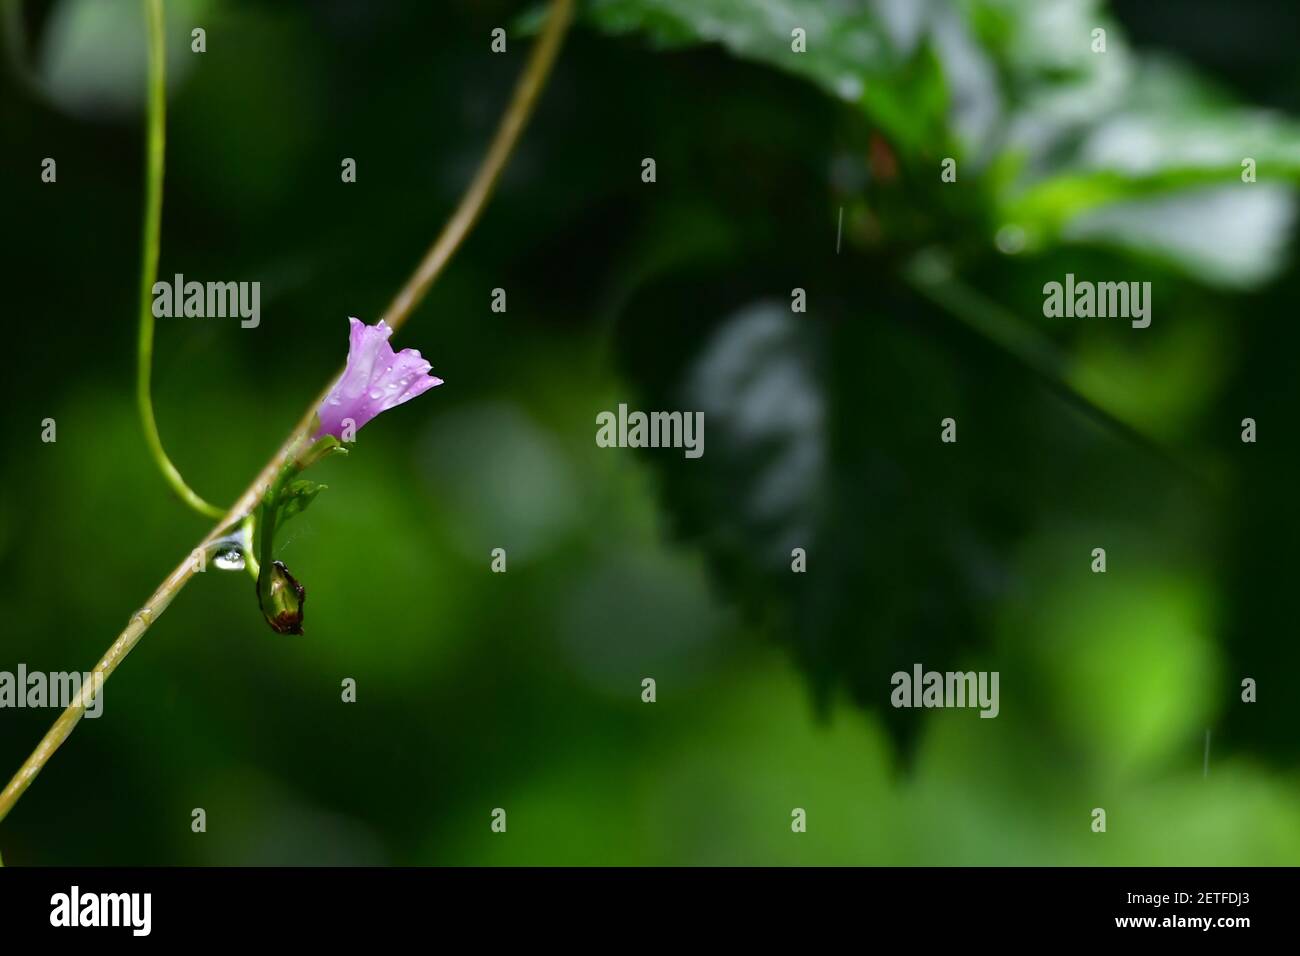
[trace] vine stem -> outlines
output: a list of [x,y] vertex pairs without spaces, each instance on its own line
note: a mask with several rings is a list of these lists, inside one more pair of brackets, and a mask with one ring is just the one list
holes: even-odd
[[155,282],[160,252],[160,243],[166,120],[165,41],[162,0],[144,0],[148,35],[149,67],[146,145],[146,182],[142,247],[137,357],[137,404],[146,440],[151,454],[167,482],[183,503],[205,517],[222,518],[223,510],[207,501],[191,489],[164,450],[155,417],[151,394],[153,340],[155,323],[152,308],[152,289]]
[[[537,40],[486,155],[460,203],[413,274],[394,299],[384,317],[395,330],[403,325],[477,220],[534,107],[555,60],[572,17],[573,0],[552,0],[547,22]],[[192,555],[185,558],[155,590],[143,608],[135,614],[94,668],[100,683],[107,680],[199,568]],[[70,703],[0,794],[0,822],[6,816],[40,771],[75,728],[95,695],[94,677],[76,701]],[[198,545],[205,552],[252,513],[300,436],[305,434],[319,405],[328,394],[332,379],[272,458],[263,467],[256,478]]]

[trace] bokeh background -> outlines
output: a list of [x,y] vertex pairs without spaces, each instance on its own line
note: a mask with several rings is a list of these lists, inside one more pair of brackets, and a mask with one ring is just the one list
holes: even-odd
[[[349,458],[321,466],[330,490],[286,531],[279,554],[309,590],[305,637],[275,636],[261,620],[248,576],[211,570],[187,588],[106,686],[103,718],[84,721],[0,828],[6,864],[1294,864],[1300,861],[1295,584],[1298,352],[1293,224],[1300,155],[1297,8],[1264,0],[899,0],[600,0],[584,3],[547,91],[485,217],[397,340],[428,355],[446,385],[368,425]],[[160,320],[155,350],[156,411],[168,451],[200,494],[223,504],[238,494],[344,358],[348,315],[375,322],[456,203],[508,99],[542,10],[532,3],[167,0],[170,94],[161,276],[262,282],[261,327],[224,319]],[[135,0],[5,0],[0,165],[7,356],[0,481],[0,669],[86,670],[207,526],[172,499],[147,455],[132,400],[143,164],[144,28]],[[706,412],[705,457],[596,447],[595,415],[618,404]],[[1001,712],[891,710],[889,674],[914,665],[1001,672]],[[1092,281],[1152,281],[1152,324],[1042,318],[1042,285],[1070,273]],[[0,774],[17,769],[56,712],[0,710]],[[958,444],[938,442],[943,417],[958,420]],[[808,573],[790,573],[793,546],[808,549]],[[1090,573],[1092,548],[1107,548],[1108,573]],[[488,50],[496,26],[509,29],[507,54]],[[958,159],[958,182],[940,183],[942,158]],[[57,185],[39,182],[45,156],[57,158]],[[495,547],[508,549],[508,573],[488,571]],[[1257,419],[1259,442],[1240,442],[1242,418]],[[207,53],[189,52],[192,27],[207,30]],[[790,313],[792,288],[807,290],[808,313]],[[342,158],[357,159],[358,182],[340,183]],[[807,54],[789,51],[794,26],[807,29]],[[808,833],[790,832],[793,807],[807,809]],[[489,831],[494,807],[507,809],[508,833]],[[1258,680],[1258,703],[1240,701],[1244,677]],[[494,287],[507,289],[508,312],[489,311]],[[40,442],[43,418],[57,419],[57,443]],[[192,808],[207,810],[207,833],[191,833]],[[1241,182],[1242,158],[1257,160],[1258,182]],[[656,158],[657,183],[641,182],[642,158]],[[1107,833],[1091,832],[1092,808],[1107,810]],[[657,703],[640,701],[645,676],[657,679]]]

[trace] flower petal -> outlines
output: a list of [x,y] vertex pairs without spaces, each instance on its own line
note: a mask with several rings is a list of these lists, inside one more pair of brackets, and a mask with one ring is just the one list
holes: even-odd
[[351,419],[357,430],[381,412],[405,402],[442,383],[442,379],[429,375],[431,367],[416,349],[407,349],[395,354],[387,341],[393,332],[382,319],[375,327],[366,325],[355,318],[350,318],[349,353],[345,370],[318,410],[320,429],[314,437],[329,434],[341,438],[344,420]]

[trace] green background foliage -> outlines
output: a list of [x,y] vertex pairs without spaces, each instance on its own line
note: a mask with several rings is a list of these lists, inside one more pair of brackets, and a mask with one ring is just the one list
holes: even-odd
[[[1294,12],[1263,0],[1237,2],[593,0],[584,6],[538,111],[483,220],[396,342],[421,349],[447,384],[366,426],[351,454],[312,470],[330,489],[286,529],[278,552],[309,592],[303,638],[268,631],[247,575],[210,570],[185,590],[106,687],[103,718],[84,721],[0,829],[6,864],[746,863],[1277,864],[1300,862],[1293,545],[1298,538],[1294,215],[1300,136]],[[168,2],[170,110],[160,277],[261,281],[263,321],[160,319],[154,398],[167,450],[199,493],[232,501],[343,359],[349,314],[374,322],[458,199],[505,105],[542,11],[520,3]],[[8,6],[0,168],[10,355],[0,482],[0,669],[86,670],[206,527],[172,500],[147,456],[132,402],[144,83],[144,24],[134,1],[60,0]],[[889,708],[889,674],[913,665],[1001,672],[1001,716]],[[705,457],[595,447],[595,413],[617,407],[705,410]],[[1042,318],[1042,285],[1069,273],[1093,281],[1152,281],[1153,324]],[[56,714],[1,710],[0,773],[16,769]],[[493,27],[510,28],[507,55],[488,52]],[[808,548],[808,574],[789,573],[792,546]],[[42,157],[58,159],[57,185],[39,182]],[[208,53],[189,52],[190,27],[206,28]],[[943,417],[958,420],[958,444],[938,442]],[[1244,416],[1259,421],[1258,444],[1239,442]],[[1241,678],[1259,681],[1259,703],[1240,702]],[[1091,548],[1107,548],[1108,573],[1090,573]],[[790,833],[791,808],[808,810],[808,833]],[[508,834],[490,833],[492,808],[508,810]],[[808,314],[790,314],[793,287],[807,289]],[[489,311],[492,288],[508,290],[508,313]],[[1108,833],[1090,832],[1092,807],[1107,809]],[[357,159],[358,183],[340,183],[342,158]],[[939,182],[944,157],[958,160],[958,183]],[[207,810],[208,833],[190,832],[191,808]],[[1240,182],[1244,156],[1258,160],[1258,183]],[[508,550],[508,573],[488,571],[495,547]],[[807,29],[807,54],[789,51],[794,26]],[[43,418],[57,419],[58,442],[40,443]],[[658,702],[640,702],[644,676],[657,679]],[[657,183],[640,181],[645,156],[657,159]],[[357,680],[357,703],[340,701],[342,679]]]

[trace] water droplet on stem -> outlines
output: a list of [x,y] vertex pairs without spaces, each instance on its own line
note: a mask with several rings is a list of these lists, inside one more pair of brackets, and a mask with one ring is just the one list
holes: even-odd
[[217,551],[213,559],[213,564],[217,569],[225,571],[242,571],[245,567],[245,557],[241,549],[237,547],[226,547]]

